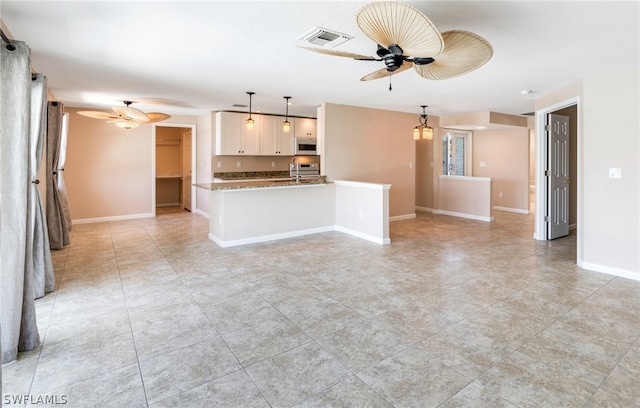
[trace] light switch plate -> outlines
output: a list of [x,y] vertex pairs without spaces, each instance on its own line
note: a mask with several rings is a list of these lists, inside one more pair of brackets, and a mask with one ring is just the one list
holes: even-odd
[[484,168],[482,167],[486,167],[486,163],[484,162],[479,162],[479,167]]
[[621,179],[621,168],[609,168],[609,178],[616,179]]

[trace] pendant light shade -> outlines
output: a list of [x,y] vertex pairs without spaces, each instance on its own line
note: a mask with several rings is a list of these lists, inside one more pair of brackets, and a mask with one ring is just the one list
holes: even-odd
[[423,140],[433,140],[433,128],[427,125],[427,120],[428,122],[428,117],[425,111],[426,105],[421,105],[423,112],[420,116],[419,120],[421,124],[414,128],[413,135],[414,140],[419,140],[421,136]]
[[249,130],[253,130],[255,121],[253,120],[251,116],[252,112],[251,104],[252,102],[252,95],[256,93],[252,92],[247,92],[250,98],[249,107],[249,118],[245,120],[246,124],[246,129]]
[[285,96],[284,99],[286,99],[286,113],[285,120],[282,124],[283,128],[283,132],[288,133],[289,133],[291,128],[291,124],[288,120],[288,109],[290,96]]

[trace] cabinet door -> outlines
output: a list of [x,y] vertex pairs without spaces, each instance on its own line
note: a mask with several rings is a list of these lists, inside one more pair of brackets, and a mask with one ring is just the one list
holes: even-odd
[[233,112],[218,112],[216,115],[216,155],[256,155],[260,154],[260,145],[261,119],[259,115],[251,115],[255,122],[253,130],[246,130],[246,120],[249,114]]
[[[277,139],[278,143],[277,147],[278,155],[290,156],[294,156],[294,130],[292,129],[288,132],[284,132],[282,128],[282,121],[284,121],[284,118],[279,118],[282,119],[277,127],[278,133],[278,137]],[[294,120],[289,119],[290,123]],[[294,127],[292,123],[292,128]]]
[[295,137],[308,138],[317,138],[316,125],[316,119],[306,118],[295,118]]
[[273,116],[263,116],[262,121],[261,148],[260,146],[261,155],[276,155],[278,150],[277,129],[278,123],[277,117]]
[[267,155],[272,156],[277,155],[288,156],[292,156],[294,151],[294,132],[292,131],[285,133],[281,127],[286,117],[266,115],[261,117],[262,121],[261,148],[261,155]]
[[241,150],[240,139],[240,126],[243,124],[239,115],[239,114],[231,112],[216,112],[216,155],[238,155]]
[[262,117],[259,115],[251,115],[255,122],[253,130],[247,130],[245,121],[248,115],[244,114],[239,114],[241,124],[240,129],[240,150],[239,154],[250,155],[260,155],[260,139],[262,124]]

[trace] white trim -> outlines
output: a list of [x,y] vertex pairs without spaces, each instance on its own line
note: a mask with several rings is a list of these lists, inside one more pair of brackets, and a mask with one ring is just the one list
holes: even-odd
[[396,216],[389,217],[389,220],[390,222],[416,218],[416,214],[414,213],[412,214],[407,214]]
[[[547,143],[545,135],[545,123],[546,115],[555,111],[575,105],[577,108],[576,130],[577,140],[577,145],[576,149],[577,153],[577,198],[578,202],[577,211],[577,219],[580,220],[582,211],[580,206],[581,188],[581,163],[582,159],[579,148],[581,143],[581,139],[580,122],[581,118],[580,107],[580,97],[576,96],[565,101],[548,106],[536,111],[536,164],[535,179],[536,183],[535,206],[535,218],[533,238],[537,240],[547,240],[546,226],[544,210],[547,207],[545,178],[544,173],[547,151]],[[581,253],[580,246],[582,240],[579,234],[577,237],[577,258],[581,260]]]
[[521,214],[526,214],[526,215],[530,214],[530,211],[525,209],[512,208],[506,207],[497,206],[493,206],[492,209],[500,211],[509,212]]
[[418,206],[415,206],[415,210],[427,212],[433,213],[435,210],[431,208]]
[[353,230],[338,226],[335,226],[335,230],[339,232],[354,236],[377,244],[384,245],[390,244],[390,238],[380,238],[367,234],[366,234]]
[[451,211],[443,210],[433,210],[433,214],[438,214],[458,217],[482,221],[490,222],[494,220],[494,218],[492,217],[485,217],[471,214],[461,213]]
[[265,235],[261,236],[235,240],[225,241],[216,236],[211,233],[208,233],[208,238],[219,246],[224,248],[249,244],[258,243],[295,237],[307,235],[324,232],[335,231],[334,225],[329,227],[323,227],[301,230],[275,234]]
[[143,218],[150,218],[155,217],[155,213],[145,213],[141,214],[135,214],[119,216],[103,217],[93,218],[77,219],[73,219],[71,223],[78,224],[106,222],[119,221],[136,219]]
[[196,207],[195,211],[192,211],[192,212],[200,215],[206,218],[207,219],[209,219],[209,214],[200,209],[197,209]]
[[[197,180],[197,172],[196,159],[197,143],[196,124],[191,123],[189,124],[174,123],[168,122],[158,122],[152,124],[152,136],[151,141],[152,145],[151,149],[152,153],[151,173],[153,182],[152,183],[151,200],[152,216],[156,217],[156,189],[155,185],[156,175],[156,139],[157,127],[168,127],[187,128],[191,129],[192,136],[192,164],[191,204],[192,208],[197,208],[197,197],[193,180]],[[182,197],[182,191],[180,191],[180,197]]]
[[365,188],[380,190],[388,190],[391,188],[391,184],[385,184],[373,183],[361,182],[341,180],[334,180],[333,183],[337,185]]
[[640,281],[640,273],[632,271],[622,270],[624,269],[613,268],[608,266],[596,264],[579,260],[578,264],[581,268],[586,269],[593,271],[621,277],[638,281]]

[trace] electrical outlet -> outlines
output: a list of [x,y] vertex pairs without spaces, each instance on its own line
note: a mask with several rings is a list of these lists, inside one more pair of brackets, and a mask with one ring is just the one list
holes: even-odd
[[363,210],[359,210],[359,211],[358,215],[361,220],[363,217]]
[[413,168],[413,164],[411,161],[409,164],[409,168],[412,169]]
[[276,162],[274,161],[273,160],[271,164],[272,168],[275,168],[276,166]]
[[621,179],[621,168],[609,168],[609,178],[616,179]]
[[223,162],[219,161],[217,163],[217,168],[219,169],[223,167]]
[[499,197],[502,198],[503,196],[503,192],[499,192]]
[[237,168],[241,168],[242,166],[241,160],[240,162],[239,160],[236,164]]

